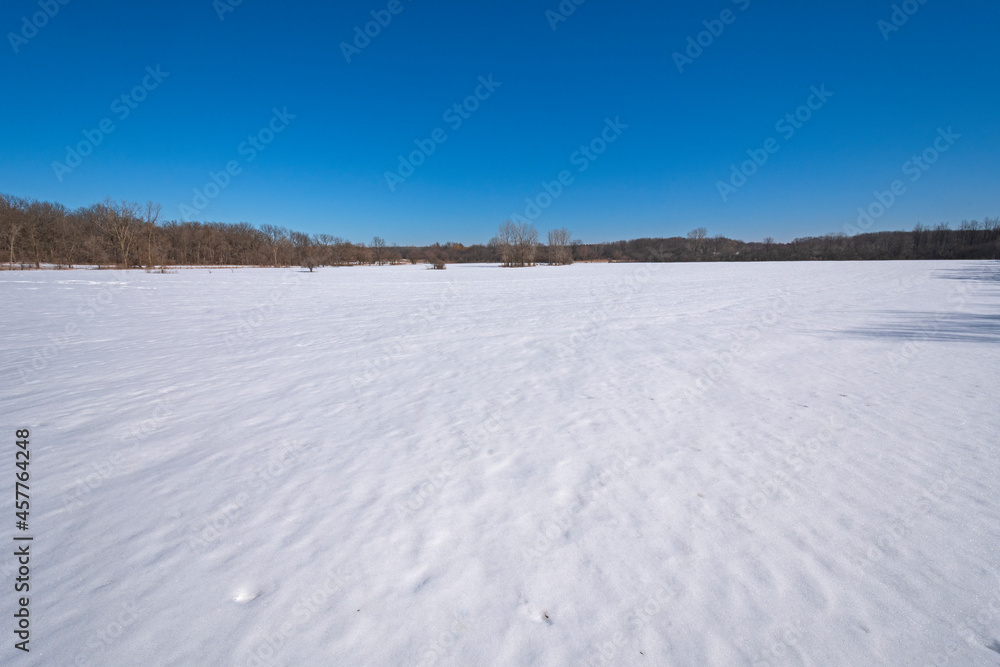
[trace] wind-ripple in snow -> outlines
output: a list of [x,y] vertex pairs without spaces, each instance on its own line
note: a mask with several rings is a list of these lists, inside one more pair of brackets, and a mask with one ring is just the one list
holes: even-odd
[[[997,310],[1000,302],[996,263],[869,263],[585,265],[514,270],[475,266],[322,269],[312,274],[286,270],[186,270],[173,274],[44,271],[0,273],[0,322],[3,428],[32,430],[33,644],[24,664],[186,665],[413,664],[1000,664],[1000,544]],[[0,493],[12,497],[10,474],[0,476]]]

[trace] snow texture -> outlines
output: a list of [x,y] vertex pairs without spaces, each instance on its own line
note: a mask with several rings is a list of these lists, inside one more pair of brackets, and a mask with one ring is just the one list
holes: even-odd
[[480,265],[318,269],[192,269],[164,275],[132,271],[20,271],[0,273],[0,423],[10,461],[0,479],[12,535],[14,429],[32,430],[32,653],[12,649],[13,549],[3,553],[4,665],[1000,665],[1000,264],[988,262],[843,263],[581,265],[514,270]]

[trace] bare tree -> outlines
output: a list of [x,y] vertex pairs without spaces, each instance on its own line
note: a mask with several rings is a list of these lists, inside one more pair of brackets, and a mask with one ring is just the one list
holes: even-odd
[[23,248],[27,255],[28,262],[33,263],[36,269],[40,268],[45,248],[49,243],[49,238],[54,231],[54,220],[57,215],[54,204],[32,200],[26,204],[24,211],[24,225],[21,235],[23,242]]
[[322,254],[322,247],[312,244],[303,249],[301,259],[302,266],[309,269],[309,272],[313,272],[314,268],[323,265]]
[[55,220],[54,238],[50,250],[53,258],[58,267],[73,268],[77,251],[84,237],[83,227],[76,215],[62,211],[61,215]]
[[287,257],[287,252],[291,247],[288,230],[284,227],[267,224],[261,226],[261,230],[265,235],[271,248],[271,252],[273,261],[272,265],[276,267],[285,265],[283,260]]
[[332,261],[335,266],[349,266],[353,260],[354,254],[353,244],[349,241],[335,236],[332,242]]
[[770,259],[772,255],[774,243],[775,243],[774,238],[769,236],[764,238],[763,243],[765,247],[764,252],[765,259]]
[[309,269],[309,272],[313,272],[314,268],[323,265],[324,249],[313,237],[301,232],[293,231],[289,233],[289,241],[294,249],[295,260],[298,265]]
[[500,251],[504,267],[525,267],[534,265],[535,253],[538,242],[538,233],[533,224],[524,222],[514,223],[509,220],[499,225],[496,244]]
[[696,253],[701,254],[703,250],[704,243],[707,236],[707,229],[703,227],[699,227],[688,232],[687,237],[692,244]]
[[[309,252],[312,245],[312,240],[309,235],[293,230],[290,234],[290,240],[294,249],[295,259],[295,264],[302,266],[306,266],[306,256]],[[312,271],[312,267],[308,267]]]
[[334,248],[336,244],[342,240],[329,234],[318,234],[313,237],[313,242],[319,256],[319,266],[327,266],[335,263],[334,256]]
[[376,264],[381,265],[385,263],[386,259],[386,249],[387,245],[385,240],[379,236],[375,236],[373,239],[370,247],[373,260]]
[[750,243],[719,236],[710,239],[704,227],[680,237],[624,240],[586,245],[571,239],[567,230],[552,230],[548,236],[547,255],[541,256],[537,230],[524,218],[504,222],[488,245],[447,243],[421,247],[388,245],[378,236],[369,247],[326,235],[314,236],[291,232],[283,227],[267,226],[261,229],[247,223],[161,222],[159,205],[107,201],[68,212],[61,204],[0,195],[0,257],[4,266],[39,267],[43,265],[70,266],[76,263],[133,267],[142,264],[151,269],[169,263],[192,265],[239,264],[318,267],[330,264],[395,263],[404,258],[412,261],[432,259],[447,263],[503,261],[504,266],[531,266],[538,258],[555,264],[571,260],[638,261],[712,261],[888,259],[1000,259],[1000,219],[962,220],[953,231],[946,223],[935,226],[916,225],[911,231],[861,233],[848,236],[842,233],[796,239],[784,244],[770,238]]
[[13,270],[15,259],[15,246],[17,238],[25,223],[24,208],[24,201],[16,197],[0,194],[0,231],[3,235],[3,239],[9,250],[9,268]]
[[500,254],[502,263],[504,267],[510,267],[514,265],[515,226],[513,222],[507,220],[498,226],[498,234],[490,241],[492,246],[494,243]]
[[147,270],[152,270],[156,264],[165,264],[165,260],[158,239],[158,229],[156,225],[162,208],[160,204],[151,201],[147,201],[144,212],[144,222],[146,242],[146,266]]
[[141,221],[139,204],[122,200],[115,202],[109,198],[102,204],[98,205],[96,221],[98,226],[107,238],[113,250],[118,264],[124,268],[129,269],[132,252],[138,238],[139,225]]
[[520,223],[517,227],[517,257],[520,266],[533,266],[535,262],[535,257],[538,244],[538,233],[533,224],[527,223]]
[[360,243],[351,245],[351,249],[353,254],[353,262],[360,265],[372,263],[372,251],[363,243]]
[[572,264],[573,260],[572,252],[570,247],[571,239],[570,231],[565,228],[548,231],[548,263],[554,265],[565,265]]

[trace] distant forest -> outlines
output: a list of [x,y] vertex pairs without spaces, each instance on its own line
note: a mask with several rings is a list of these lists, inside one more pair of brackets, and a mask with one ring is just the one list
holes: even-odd
[[911,231],[887,231],[799,238],[783,244],[769,239],[751,243],[708,234],[704,227],[690,231],[685,237],[651,238],[591,243],[572,240],[567,229],[550,230],[547,244],[540,243],[533,224],[504,222],[487,244],[436,243],[430,246],[398,246],[378,237],[366,242],[354,242],[328,234],[309,235],[277,226],[234,223],[160,221],[161,205],[109,200],[72,211],[57,203],[28,200],[0,194],[0,266],[12,269],[90,265],[121,268],[190,265],[301,266],[307,267],[428,262],[442,268],[447,263],[502,263],[508,266],[528,266],[538,263],[564,264],[583,261],[654,262],[950,259],[1000,259],[1000,218],[964,221],[955,230],[943,223],[930,228],[918,225]]

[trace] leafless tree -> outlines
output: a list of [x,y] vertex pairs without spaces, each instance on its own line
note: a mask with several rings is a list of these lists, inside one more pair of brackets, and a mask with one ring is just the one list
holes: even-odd
[[54,228],[54,238],[49,249],[50,260],[59,267],[73,268],[80,246],[86,237],[86,233],[77,214],[64,212],[56,218]]
[[[271,225],[260,229],[248,223],[159,221],[159,206],[108,201],[70,211],[59,204],[0,195],[0,257],[4,266],[26,268],[52,264],[60,267],[81,264],[157,267],[171,263],[185,265],[215,265],[236,264],[273,266],[381,263],[438,259],[446,263],[502,261],[505,266],[530,266],[542,247],[531,221],[505,222],[488,245],[449,243],[422,246],[386,246],[378,237],[370,247],[330,236],[309,236]],[[575,240],[566,243],[568,234],[556,229],[548,238],[546,261],[561,262],[560,247],[567,247],[574,261],[714,261],[892,259],[1000,259],[1000,220],[994,218],[962,221],[953,231],[946,223],[935,226],[918,225],[910,231],[831,234],[778,243],[770,239],[749,243],[720,236],[709,238],[704,228],[694,229],[687,237],[647,238],[588,244]]]
[[21,233],[23,244],[23,250],[26,257],[22,257],[22,262],[26,258],[36,269],[40,268],[45,247],[50,244],[50,238],[54,233],[55,219],[64,212],[51,203],[34,200],[28,202],[24,209],[24,226]]
[[572,252],[570,247],[571,237],[569,230],[565,228],[561,228],[548,231],[548,263],[554,265],[565,265],[572,264],[573,260]]
[[302,266],[309,269],[309,272],[313,272],[314,268],[323,265],[322,255],[322,251],[321,247],[314,244],[311,244],[302,250],[301,259],[300,261]]
[[373,262],[371,249],[367,247],[364,243],[358,243],[351,246],[353,253],[353,262],[361,265],[366,264],[370,264]]
[[289,259],[292,252],[292,245],[289,236],[289,231],[284,227],[267,224],[261,226],[261,230],[265,235],[271,248],[272,264],[275,267],[290,265]]
[[147,270],[152,270],[157,264],[161,265],[165,263],[164,254],[159,242],[158,229],[156,225],[162,208],[160,204],[151,201],[147,201],[144,211],[144,227],[146,246],[146,266]]
[[375,236],[373,239],[370,247],[373,260],[376,264],[381,265],[386,262],[386,249],[387,245],[385,240],[379,236]]
[[705,240],[707,237],[707,229],[703,227],[699,227],[688,232],[687,237],[691,243],[696,254],[701,254],[704,249]]
[[515,224],[509,220],[507,220],[499,225],[497,235],[490,241],[492,246],[494,243],[500,254],[503,266],[509,267],[514,265]]
[[690,231],[687,235],[687,238],[692,240],[699,241],[704,240],[707,236],[707,228],[701,227]]
[[102,204],[98,205],[96,222],[98,226],[108,239],[110,245],[114,252],[116,261],[121,268],[129,268],[133,249],[137,242],[139,230],[141,208],[139,204],[122,200],[115,202],[109,198]]
[[351,242],[339,237],[334,237],[332,244],[332,257],[334,266],[349,266],[352,262],[355,254],[353,246]]
[[9,268],[13,270],[15,259],[15,246],[17,238],[23,227],[25,221],[23,212],[24,204],[23,200],[13,196],[0,194],[0,231],[3,235],[3,239],[9,249]]
[[329,234],[318,234],[313,237],[313,243],[319,256],[319,266],[327,266],[334,263],[334,246],[341,239]]
[[535,257],[538,244],[538,233],[533,224],[527,223],[520,223],[518,226],[517,243],[518,253],[518,259],[520,266],[533,266],[535,262]]
[[496,244],[500,251],[504,267],[525,267],[534,265],[535,253],[538,242],[538,233],[533,224],[525,222],[517,223],[508,220],[499,225]]
[[290,240],[294,249],[295,263],[301,266],[305,266],[306,256],[309,252],[313,242],[309,235],[293,230],[290,234]]

